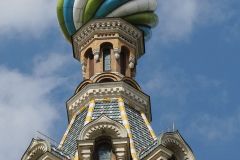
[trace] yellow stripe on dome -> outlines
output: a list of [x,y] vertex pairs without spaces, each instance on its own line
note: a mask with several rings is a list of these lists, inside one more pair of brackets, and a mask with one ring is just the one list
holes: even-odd
[[79,160],[78,151],[76,151],[74,158],[74,160]]
[[88,124],[90,121],[91,123],[92,117],[92,116],[94,109],[95,105],[95,101],[93,100],[91,100],[89,104],[88,112],[84,123],[84,126]]
[[70,129],[72,126],[77,116],[78,115],[83,112],[86,108],[86,106],[82,107],[81,107],[79,111],[74,114],[68,126],[66,131],[63,136],[63,138],[62,138],[60,143],[58,147],[59,148],[61,148],[70,130]]
[[125,108],[124,101],[122,98],[119,98],[118,101],[119,108],[121,117],[123,121],[123,124],[126,130],[127,130],[128,136],[130,140],[130,149],[131,155],[133,160],[139,160],[138,156],[137,155],[134,143],[132,134],[130,129],[130,125],[128,119]]
[[154,140],[158,139],[157,138],[156,135],[151,126],[149,122],[148,121],[147,117],[146,117],[145,113],[142,112],[141,115],[147,127],[148,128],[151,135]]

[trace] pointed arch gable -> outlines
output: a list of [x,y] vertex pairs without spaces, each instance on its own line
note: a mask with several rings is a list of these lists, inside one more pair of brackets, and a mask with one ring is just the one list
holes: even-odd
[[85,140],[96,139],[97,137],[104,136],[109,136],[112,138],[127,138],[127,132],[125,128],[121,124],[117,122],[112,120],[106,116],[104,115],[103,115],[99,117],[99,118],[85,126],[80,133],[78,140]]

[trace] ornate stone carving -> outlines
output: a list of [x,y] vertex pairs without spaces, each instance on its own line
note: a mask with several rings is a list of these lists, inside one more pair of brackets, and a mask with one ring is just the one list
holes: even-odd
[[93,159],[90,157],[92,157],[92,153],[94,145],[94,140],[81,140],[83,141],[79,141],[78,144],[78,155],[80,160],[89,160]]
[[191,160],[195,160],[195,158],[191,150],[185,142],[178,131],[174,132],[166,133],[161,137],[161,143],[169,149],[173,151],[174,152],[177,159]]
[[97,62],[99,60],[100,48],[96,48],[98,49],[93,49],[93,52],[94,58]]
[[114,50],[114,55],[116,59],[119,59],[120,57],[121,48],[114,48],[113,52]]
[[135,65],[135,57],[131,56],[129,58],[129,68],[133,69]]
[[46,141],[33,139],[32,144],[31,142],[30,146],[27,151],[24,155],[22,159],[23,160],[36,160],[41,157],[45,152],[46,154],[46,152],[51,150],[50,146]]
[[109,135],[113,138],[125,138],[127,137],[127,133],[124,127],[120,124],[110,119],[105,116],[101,116],[101,117],[90,124],[85,126],[80,133],[79,140],[86,140],[95,139],[95,138],[105,134]]
[[82,71],[83,77],[86,73],[86,60],[83,60],[81,63],[82,67]]
[[153,150],[143,157],[142,156],[142,160],[167,160],[172,157],[173,152],[167,148],[160,144],[158,147]]
[[125,128],[119,123],[114,121],[103,115],[94,121],[85,126],[80,133],[78,140],[78,151],[80,159],[88,160],[92,159],[93,153],[94,143],[96,139],[103,136],[107,136],[111,137],[114,153],[116,154],[117,160],[127,160],[129,156],[129,142],[127,136],[127,132]]
[[94,41],[94,39],[100,40],[103,39],[119,39],[123,41],[133,48],[136,49],[137,58],[139,58],[144,52],[144,42],[142,34],[143,34],[141,31],[134,26],[123,20],[119,18],[115,18],[113,19],[98,19],[91,21],[85,25],[81,28],[79,30],[73,37],[73,44],[74,54],[76,59],[80,60],[80,55],[78,54],[85,49],[88,45]]
[[70,120],[72,118],[73,114],[79,110],[81,106],[86,106],[90,99],[99,99],[108,97],[109,98],[118,98],[119,96],[124,98],[125,99],[127,104],[133,104],[130,106],[134,106],[136,110],[140,111],[145,113],[149,121],[151,121],[151,114],[149,109],[150,101],[149,96],[141,92],[124,82],[107,82],[109,83],[93,84],[89,84],[75,95],[67,102],[67,106]]

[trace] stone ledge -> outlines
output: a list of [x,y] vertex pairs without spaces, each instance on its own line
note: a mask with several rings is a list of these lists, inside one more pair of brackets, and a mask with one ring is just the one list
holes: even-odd
[[115,99],[121,97],[124,99],[127,104],[140,112],[144,112],[147,116],[148,120],[151,121],[151,120],[150,97],[142,92],[134,88],[126,83],[121,81],[122,82],[113,82],[101,83],[89,84],[76,94],[67,101],[67,107],[69,119],[70,121],[74,114],[80,110],[80,108],[87,105],[91,99]]

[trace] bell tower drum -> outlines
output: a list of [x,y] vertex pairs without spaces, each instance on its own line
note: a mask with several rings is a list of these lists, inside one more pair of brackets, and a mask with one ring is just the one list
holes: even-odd
[[27,150],[23,155],[22,160],[195,160],[192,150],[182,137],[178,131],[166,132],[156,135],[150,124],[152,120],[150,97],[144,92],[135,80],[137,63],[139,58],[145,53],[145,41],[151,36],[151,28],[157,25],[158,17],[154,12],[156,8],[157,4],[156,0],[58,0],[57,10],[59,23],[62,31],[65,37],[72,45],[74,58],[80,61],[83,80],[77,87],[72,97],[66,102],[68,118],[68,126],[58,146],[52,144],[46,139],[39,138],[33,139]]

